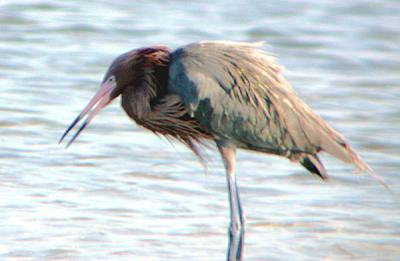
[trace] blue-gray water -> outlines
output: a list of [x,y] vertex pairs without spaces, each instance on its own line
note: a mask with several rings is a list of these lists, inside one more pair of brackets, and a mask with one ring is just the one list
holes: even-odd
[[330,182],[324,183],[308,174],[304,169],[281,158],[239,151],[238,177],[248,224],[245,251],[245,260],[400,260],[400,2],[395,0],[322,1],[318,0],[286,1],[105,1],[34,1],[0,0],[0,259],[43,260],[63,259],[82,260],[224,260],[227,243],[228,207],[224,173],[218,154],[209,151],[210,169],[208,175],[187,149],[177,144],[173,145],[139,128],[125,116],[117,101],[99,115],[73,146],[67,149],[57,144],[60,135],[96,91],[106,69],[115,56],[132,48],[162,43],[172,47],[203,39],[217,39],[251,41],[266,40],[270,45],[265,49],[276,54],[287,69],[286,76],[302,98],[345,136],[397,195],[392,194],[370,177],[354,174],[351,167],[325,155],[323,159],[332,178]]

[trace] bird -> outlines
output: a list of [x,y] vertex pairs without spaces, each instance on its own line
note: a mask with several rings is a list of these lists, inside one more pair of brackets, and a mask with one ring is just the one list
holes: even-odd
[[99,111],[121,95],[121,104],[126,114],[140,126],[154,133],[185,144],[201,161],[203,159],[202,150],[209,142],[215,143],[225,167],[230,214],[227,256],[227,261],[238,261],[243,259],[245,231],[245,218],[237,185],[235,167],[237,149],[241,149],[281,156],[301,165],[312,174],[324,180],[328,179],[327,172],[318,155],[321,152],[326,152],[342,161],[353,165],[360,171],[372,173],[372,169],[357,153],[339,132],[334,129],[307,105],[299,97],[283,75],[284,67],[278,64],[275,57],[263,49],[263,43],[254,43],[223,41],[199,41],[173,50],[163,44],[133,49],[119,56],[111,63],[98,91],[83,110],[66,130],[60,139],[59,144],[81,120],[86,119],[67,144],[69,147]]

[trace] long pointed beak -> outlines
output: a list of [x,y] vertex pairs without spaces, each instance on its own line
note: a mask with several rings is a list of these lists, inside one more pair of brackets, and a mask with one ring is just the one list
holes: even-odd
[[103,83],[98,91],[83,110],[78,116],[71,124],[66,130],[59,141],[60,144],[63,140],[72,129],[89,113],[89,114],[84,122],[68,143],[66,147],[69,147],[73,142],[91,121],[99,111],[108,105],[112,100],[110,96],[111,92],[116,88],[116,82],[108,82]]

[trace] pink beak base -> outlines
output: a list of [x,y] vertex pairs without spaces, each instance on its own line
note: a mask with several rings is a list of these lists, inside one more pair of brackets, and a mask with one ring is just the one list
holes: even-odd
[[[116,85],[115,82],[109,83],[111,82],[106,82],[101,85],[99,90],[93,97],[87,105],[74,121],[71,124],[66,130],[59,141],[60,144],[67,135],[78,123],[82,119],[89,113],[89,114],[85,121],[74,135],[70,141],[68,142],[66,147],[69,147],[79,135],[91,121],[99,111],[108,105],[112,100],[110,97],[111,92],[115,89]],[[95,108],[92,110],[93,106]]]

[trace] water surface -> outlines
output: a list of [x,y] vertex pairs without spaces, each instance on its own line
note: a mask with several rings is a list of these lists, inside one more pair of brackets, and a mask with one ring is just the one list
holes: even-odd
[[287,69],[286,76],[302,98],[330,123],[344,134],[365,159],[386,181],[397,195],[393,195],[371,178],[354,174],[351,167],[325,155],[323,159],[332,178],[327,184],[315,179],[300,167],[280,158],[239,151],[238,177],[247,218],[245,260],[400,260],[400,134],[400,3],[394,0],[366,1],[246,1],[97,1],[1,0],[0,5],[0,233],[0,259],[49,260],[59,259],[86,260],[224,260],[227,242],[228,206],[224,172],[217,153],[209,151],[210,165],[208,175],[187,149],[178,144],[171,144],[139,128],[127,118],[116,102],[100,114],[68,151],[56,144],[64,129],[93,95],[107,67],[115,56],[132,48],[162,43],[174,48],[186,43],[207,39],[216,39],[269,42],[266,50],[275,53]]

